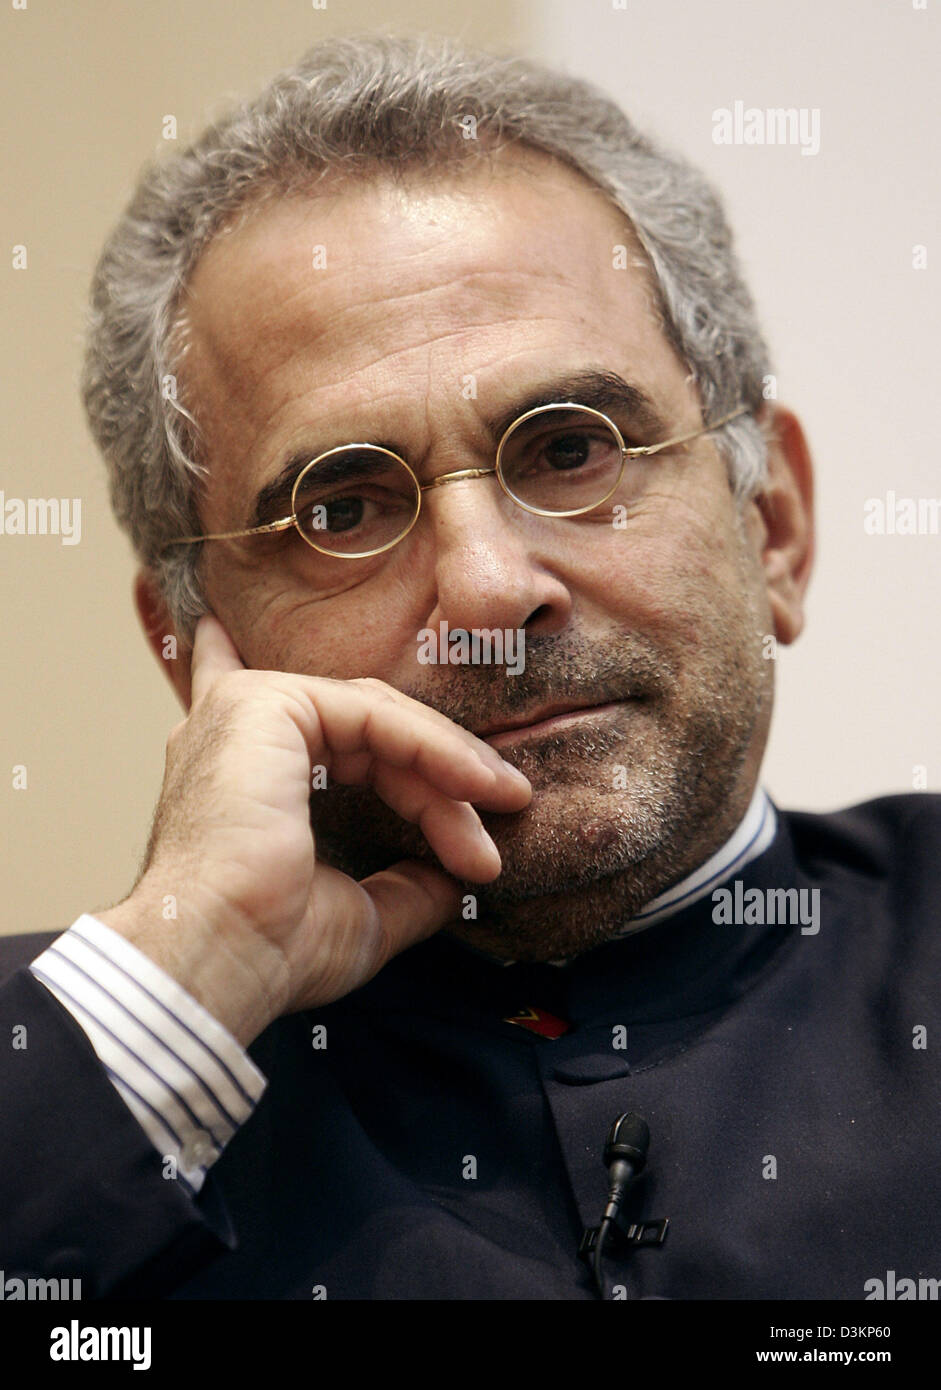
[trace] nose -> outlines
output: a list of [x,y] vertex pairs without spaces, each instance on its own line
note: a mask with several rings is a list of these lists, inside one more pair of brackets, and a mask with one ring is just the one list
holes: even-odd
[[433,545],[434,607],[428,622],[433,626],[444,620],[450,628],[524,629],[531,636],[559,631],[568,623],[572,609],[572,595],[557,566],[555,555],[561,537],[555,529],[566,523],[526,513],[504,494],[494,472],[483,476],[459,476],[422,492],[422,507],[429,543]]

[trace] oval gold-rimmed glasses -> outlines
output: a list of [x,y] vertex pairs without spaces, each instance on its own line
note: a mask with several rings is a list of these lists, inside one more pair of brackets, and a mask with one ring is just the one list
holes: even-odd
[[356,560],[383,554],[404,539],[418,521],[423,493],[452,482],[494,475],[506,496],[525,511],[545,517],[576,517],[598,509],[618,491],[628,460],[651,456],[716,430],[749,411],[745,405],[700,428],[651,446],[626,446],[617,425],[602,411],[573,402],[562,402],[531,409],[513,422],[501,437],[493,468],[472,468],[446,473],[422,485],[407,461],[380,445],[364,443],[341,445],[315,456],[300,472],[291,491],[291,516],[245,530],[177,538],[167,546],[275,533],[294,527],[309,546],[326,556]]

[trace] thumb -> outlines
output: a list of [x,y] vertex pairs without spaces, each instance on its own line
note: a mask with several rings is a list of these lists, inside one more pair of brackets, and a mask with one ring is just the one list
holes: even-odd
[[213,614],[207,613],[200,618],[195,631],[191,660],[191,705],[198,703],[215,679],[226,672],[246,669],[225,628]]
[[450,922],[458,920],[461,912],[462,898],[459,884],[440,870],[413,860],[403,860],[360,881],[359,886],[368,893],[378,912],[388,953],[387,960],[432,935]]

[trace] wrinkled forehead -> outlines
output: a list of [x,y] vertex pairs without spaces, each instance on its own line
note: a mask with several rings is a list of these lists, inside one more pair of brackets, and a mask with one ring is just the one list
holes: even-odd
[[[191,376],[214,364],[233,372],[240,359],[263,351],[266,331],[290,332],[293,302],[309,334],[313,307],[320,307],[325,339],[334,348],[341,345],[336,325],[330,342],[330,320],[341,308],[367,308],[371,296],[382,303],[385,322],[397,313],[407,320],[409,295],[440,288],[442,301],[449,290],[453,313],[461,314],[460,286],[479,295],[487,276],[514,275],[520,302],[569,286],[589,298],[618,292],[629,282],[647,308],[652,328],[663,326],[656,278],[628,217],[604,190],[581,173],[544,152],[516,144],[482,152],[477,157],[434,168],[382,169],[320,178],[314,186],[264,190],[227,219],[207,244],[190,274],[177,311],[173,353]],[[394,276],[403,289],[397,308],[382,275],[394,260]]]

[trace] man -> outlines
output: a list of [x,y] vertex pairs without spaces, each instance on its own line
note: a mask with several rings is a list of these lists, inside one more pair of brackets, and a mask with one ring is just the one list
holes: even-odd
[[[30,1041],[5,1055],[4,1268],[34,1276],[82,1278],[83,1293],[235,1298],[866,1298],[884,1271],[937,1275],[939,1187],[935,1153],[938,798],[892,797],[831,816],[776,813],[758,784],[771,715],[775,646],[799,636],[813,549],[811,459],[796,416],[763,398],[769,364],[717,201],[693,170],[659,152],[594,90],[536,67],[423,42],[364,39],[325,43],[179,158],[146,173],[96,272],[84,401],[111,474],[114,505],[142,560],[135,596],[145,630],[187,713],[168,740],[166,776],[141,877],[124,903],[80,918],[63,937],[10,941],[2,1019]],[[27,1163],[8,1136],[29,1127],[35,1146]],[[606,1162],[624,1180],[608,1209]]]

